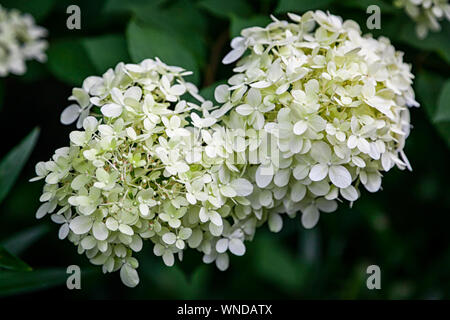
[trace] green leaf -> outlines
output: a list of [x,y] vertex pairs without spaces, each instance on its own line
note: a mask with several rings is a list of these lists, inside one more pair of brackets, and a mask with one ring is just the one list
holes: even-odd
[[38,137],[39,133],[39,128],[34,128],[29,134],[0,161],[0,203],[4,199],[18,177],[20,172],[25,164],[33,149]]
[[179,66],[195,73],[191,76],[186,78],[196,84],[199,82],[199,69],[196,61],[192,53],[183,46],[175,39],[171,38],[167,33],[150,26],[142,26],[133,19],[128,26],[126,33],[127,41],[130,54],[133,62],[137,63],[147,58],[152,58],[159,57],[165,64]]
[[120,34],[114,34],[110,35],[104,35],[93,38],[87,38],[82,40],[82,43],[92,63],[99,74],[103,74],[107,69],[112,68],[119,62],[130,63],[130,58],[127,49],[126,41],[124,36]]
[[[0,268],[18,271],[32,271],[31,267],[14,255],[7,251],[4,247],[0,246]],[[2,272],[1,270],[0,273]]]
[[67,278],[66,270],[62,268],[53,268],[51,269],[46,269],[36,270],[29,272],[0,271],[0,296],[8,296],[21,293],[26,293],[44,289],[61,285],[65,283]]
[[63,40],[57,40],[50,44],[50,47],[48,51],[48,66],[53,75],[62,81],[72,85],[76,85],[80,86],[84,79],[89,76],[97,74],[97,70],[91,61],[86,49],[86,48],[79,39],[65,39]]
[[[184,48],[192,53],[200,66],[204,66],[206,61],[207,55],[206,35],[208,30],[206,16],[197,7],[186,1],[179,1],[174,3],[167,7],[161,8],[154,5],[150,6],[133,9],[134,14],[138,21],[157,29],[162,30],[171,38],[176,39]],[[172,18],[177,16],[177,20]],[[171,20],[171,24],[166,22]]]
[[446,122],[450,121],[450,80],[447,80],[443,86],[443,87],[440,93],[437,105],[437,109],[434,115],[434,122],[438,123],[441,122]]
[[304,274],[302,267],[303,267],[277,239],[273,237],[273,235],[262,234],[257,237],[255,250],[256,258],[252,261],[255,261],[255,271],[267,281],[272,283],[281,289],[290,291],[298,288],[303,281],[302,274]]
[[35,1],[37,0],[32,1],[28,0],[2,0],[1,6],[8,8],[14,8],[19,10],[23,13],[28,13],[32,15],[36,21],[40,21],[44,19],[50,12],[53,7],[56,0],[43,0]]
[[252,11],[253,11],[250,5],[246,1],[238,0],[205,0],[198,2],[199,6],[207,10],[214,15],[223,18],[227,18],[232,15],[247,16],[251,15]]
[[103,8],[103,12],[106,14],[127,12],[130,13],[142,10],[145,11],[149,10],[149,8],[155,7],[165,2],[165,0],[153,0],[149,2],[148,0],[130,0],[126,1],[120,0],[108,0]]
[[48,224],[40,224],[21,231],[9,237],[1,242],[1,244],[5,249],[14,254],[18,255],[20,254],[37,241],[48,232],[50,228]]
[[267,16],[259,15],[253,16],[249,18],[242,18],[238,16],[234,15],[231,18],[231,23],[230,27],[231,31],[231,38],[233,38],[240,35],[241,31],[246,28],[256,26],[264,27],[265,26],[271,22],[271,19]]
[[430,122],[434,123],[434,126],[439,133],[444,139],[449,147],[450,145],[450,121],[443,121],[435,122],[437,111],[440,110],[440,106],[438,106],[438,98],[442,88],[444,88],[444,81],[443,77],[438,74],[426,71],[422,71],[417,74],[415,83],[416,89],[415,91],[417,95],[419,102],[424,109],[430,121]]
[[276,9],[275,13],[294,12],[303,12],[315,9],[324,8],[330,5],[334,0],[304,0],[300,1],[296,0],[280,0]]
[[400,10],[399,9],[393,6],[393,5],[381,0],[345,0],[347,1],[342,1],[338,3],[340,5],[345,7],[362,9],[362,10],[366,11],[369,6],[373,5],[377,5],[380,9],[382,13],[382,14],[398,12]]
[[[407,23],[401,22],[401,24],[396,30],[396,40],[404,43],[416,48],[423,50],[436,52],[439,55],[448,63],[450,63],[450,41],[447,40],[450,38],[450,23],[442,23],[442,30],[439,32],[434,32],[430,31],[425,39],[419,39],[416,34],[415,29],[415,24],[409,20]],[[397,21],[398,25],[400,22]]]

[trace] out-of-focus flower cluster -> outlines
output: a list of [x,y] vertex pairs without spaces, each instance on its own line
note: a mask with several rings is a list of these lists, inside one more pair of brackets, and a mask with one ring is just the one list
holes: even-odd
[[250,198],[252,209],[260,219],[268,218],[270,230],[279,231],[283,225],[279,212],[294,216],[297,212],[302,212],[301,221],[306,228],[311,228],[317,223],[321,211],[330,212],[335,211],[339,201],[346,200],[353,202],[360,196],[359,187],[361,183],[370,193],[380,190],[383,171],[389,171],[394,165],[402,169],[410,166],[402,148],[410,131],[409,106],[417,106],[411,85],[413,77],[410,71],[410,66],[403,62],[403,53],[396,51],[387,38],[374,39],[370,36],[363,36],[357,23],[320,11],[306,13],[302,16],[288,14],[292,22],[276,20],[264,28],[256,27],[245,29],[231,43],[232,51],[222,60],[226,65],[240,59],[227,85],[218,86],[214,96],[223,106],[213,113],[226,114],[222,119],[222,125],[230,129],[245,129],[248,151],[259,150],[244,176],[256,186]]
[[[70,132],[70,146],[56,150],[51,160],[36,164],[37,177],[31,180],[46,179],[41,199],[43,203],[37,211],[37,219],[50,213],[53,221],[60,224],[59,238],[67,238],[77,246],[79,253],[85,253],[93,264],[102,265],[104,273],[120,269],[121,280],[128,286],[135,286],[139,280],[136,270],[138,263],[132,253],[142,250],[143,240],[149,239],[153,244],[154,255],[161,256],[167,266],[172,266],[176,255],[180,260],[186,247],[195,248],[203,253],[205,262],[215,261],[220,270],[227,269],[229,260],[227,251],[240,256],[245,252],[244,240],[252,238],[257,220],[240,213],[239,203],[249,204],[245,197],[252,192],[253,186],[240,176],[241,171],[233,165],[233,173],[204,152],[202,130],[217,122],[208,114],[213,105],[200,97],[195,86],[182,78],[189,73],[180,68],[167,66],[160,61],[148,59],[139,64],[118,64],[114,70],[110,69],[101,77],[88,77],[81,88],[75,88],[70,99],[76,102],[63,112],[61,120],[66,124],[78,120],[82,130]],[[186,92],[200,100],[200,106],[181,98]]]
[[450,22],[450,5],[448,0],[395,0],[394,2],[396,6],[403,8],[406,12],[416,23],[416,32],[419,38],[425,38],[427,35],[429,30],[434,31],[440,31],[441,27],[439,21],[444,19]]
[[36,25],[32,16],[28,14],[22,14],[18,11],[14,9],[10,10],[4,8],[0,6],[0,76],[5,76],[11,73],[21,75],[25,73],[26,69],[25,61],[34,59],[43,63],[46,59],[45,49],[47,48],[47,42],[42,39],[47,33],[46,29]]

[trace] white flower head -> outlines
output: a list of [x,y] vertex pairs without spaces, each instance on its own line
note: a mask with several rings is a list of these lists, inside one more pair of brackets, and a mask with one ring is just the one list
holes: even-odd
[[23,14],[15,9],[6,9],[0,6],[0,77],[6,76],[10,73],[18,75],[23,75],[26,71],[26,61],[31,60],[36,60],[40,62],[45,62],[47,58],[45,52],[48,46],[47,41],[42,39],[47,35],[47,30],[41,27],[36,25],[32,16],[28,14]]

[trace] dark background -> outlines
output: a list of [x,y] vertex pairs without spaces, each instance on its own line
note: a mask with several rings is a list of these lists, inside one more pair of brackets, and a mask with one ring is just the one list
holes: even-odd
[[[34,271],[18,271],[0,270],[0,296],[36,298],[135,298],[139,299],[190,298],[260,299],[264,298],[353,299],[450,299],[450,199],[449,195],[450,95],[450,24],[443,21],[441,33],[431,33],[424,41],[416,38],[413,24],[407,15],[388,1],[277,0],[249,1],[232,0],[174,1],[103,0],[97,1],[15,0],[1,1],[2,6],[15,8],[34,14],[38,24],[49,30],[48,63],[28,62],[26,75],[2,78],[0,88],[0,120],[0,160],[35,127],[40,127],[40,135],[31,154],[13,187],[0,205],[0,244],[32,267]],[[152,252],[152,247],[148,245],[138,254],[141,283],[133,290],[121,284],[118,273],[103,275],[99,267],[92,266],[84,256],[76,254],[76,249],[70,242],[57,239],[58,227],[47,217],[40,221],[35,220],[35,212],[39,205],[42,182],[29,183],[28,179],[34,176],[34,164],[42,160],[48,160],[56,148],[69,145],[68,133],[75,127],[60,125],[59,118],[62,110],[67,106],[72,87],[81,85],[83,79],[90,75],[100,75],[118,62],[140,62],[143,58],[158,56],[168,64],[179,65],[196,72],[191,78],[202,90],[204,96],[211,98],[214,87],[230,76],[232,68],[220,62],[229,49],[229,42],[243,27],[267,24],[269,14],[274,13],[279,18],[285,18],[288,11],[300,13],[319,8],[358,21],[363,32],[390,37],[397,49],[405,52],[404,59],[413,65],[415,93],[422,107],[411,109],[412,131],[405,148],[413,168],[412,172],[393,169],[383,177],[382,190],[374,195],[362,189],[362,196],[351,208],[342,204],[336,212],[322,215],[319,223],[313,230],[304,230],[298,218],[285,220],[283,231],[273,235],[265,227],[258,231],[253,242],[248,244],[246,256],[231,258],[230,268],[225,272],[218,271],[214,265],[203,265],[200,254],[191,250],[186,251],[184,261],[171,268],[166,267]],[[80,265],[83,274],[82,290],[68,290],[65,285],[67,265]],[[365,10],[372,3],[381,7],[381,30],[367,30]],[[373,263],[381,268],[381,290],[368,290],[366,286],[366,268]],[[81,9],[81,30],[66,29],[66,7],[76,3]]]

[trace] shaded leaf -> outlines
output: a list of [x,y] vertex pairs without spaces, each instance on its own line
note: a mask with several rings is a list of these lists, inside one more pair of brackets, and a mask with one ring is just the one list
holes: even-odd
[[89,76],[97,74],[97,70],[91,61],[86,49],[86,48],[79,39],[66,39],[62,40],[57,40],[51,43],[48,53],[48,66],[53,75],[62,81],[72,85],[76,85],[80,86],[84,79]]
[[[416,88],[416,92],[419,102],[424,109],[431,123],[433,123],[438,109],[438,100],[439,94],[444,85],[444,78],[437,74],[425,71],[422,71],[417,74],[415,84]],[[442,121],[438,122],[434,122],[434,126],[436,129],[445,140],[448,146],[450,146],[450,121]]]
[[223,18],[227,18],[232,15],[247,16],[251,15],[252,9],[246,1],[236,0],[229,0],[225,1],[221,0],[204,0],[199,2],[198,1],[198,5],[203,8],[215,15]]
[[[6,250],[3,246],[0,246],[0,268],[11,270],[20,271],[30,271],[32,270],[30,266],[29,266],[24,262],[20,259]],[[2,272],[1,270],[0,273]]]
[[18,255],[20,254],[37,241],[48,232],[50,228],[48,224],[40,224],[21,231],[9,237],[1,242],[1,244],[5,249],[14,254]]
[[262,234],[257,237],[255,251],[256,257],[254,260],[257,265],[255,267],[255,271],[267,281],[272,283],[283,290],[290,290],[297,289],[303,281],[302,275],[303,271],[302,267],[284,246],[275,238],[271,237],[272,235]]
[[275,13],[294,12],[299,12],[301,13],[305,11],[316,9],[324,8],[331,4],[335,0],[304,0],[300,1],[296,0],[280,0],[276,9]]
[[21,293],[25,293],[62,285],[66,282],[67,277],[66,270],[62,268],[55,268],[51,269],[44,269],[27,272],[4,271],[0,271],[0,296],[8,296]]
[[432,32],[430,31],[425,39],[420,39],[416,36],[415,25],[412,21],[404,22],[397,18],[396,22],[397,28],[394,37],[395,40],[402,42],[416,48],[424,50],[433,51],[440,55],[448,63],[450,63],[450,41],[447,40],[450,38],[450,23],[442,23],[442,30],[439,32]]
[[356,8],[364,10],[366,12],[367,8],[372,5],[376,5],[381,8],[380,9],[382,13],[382,14],[391,13],[397,12],[401,10],[401,9],[395,7],[391,4],[387,2],[380,0],[345,0],[347,1],[342,1],[338,3],[340,5],[351,8]]
[[55,4],[56,0],[41,0],[37,1],[23,0],[2,0],[1,5],[7,8],[14,8],[19,10],[23,13],[28,13],[32,15],[36,21],[40,21],[44,19],[48,15]]
[[134,20],[130,22],[127,28],[126,34],[129,51],[133,62],[137,63],[147,58],[152,58],[159,57],[165,64],[179,66],[195,73],[191,76],[186,78],[197,84],[199,80],[199,71],[197,63],[191,53],[187,50],[175,39],[171,38],[163,31],[150,26],[144,26],[140,25]]
[[[200,66],[204,66],[207,56],[207,49],[205,36],[207,32],[207,21],[205,15],[197,7],[186,1],[173,2],[172,6],[161,8],[154,5],[143,8],[133,9],[135,17],[140,21],[159,30],[163,30],[170,38],[175,38],[184,48],[192,53]],[[166,22],[171,20],[171,24]]]
[[87,38],[82,40],[82,43],[91,61],[98,73],[103,74],[107,69],[112,68],[118,63],[122,62],[126,63],[130,62],[130,58],[127,49],[126,41],[124,36],[120,34],[116,34],[112,35],[104,35],[93,38]]
[[165,2],[165,0],[153,0],[149,2],[148,0],[130,0],[126,1],[120,0],[107,0],[105,5],[103,8],[103,12],[106,14],[117,13],[121,13],[126,12],[131,13],[139,11],[146,11],[161,4]]
[[38,137],[39,133],[39,128],[35,128],[29,134],[0,161],[0,204],[10,190],[18,177],[20,172],[25,164],[33,149]]
[[440,93],[437,105],[437,110],[435,111],[434,118],[434,122],[446,122],[450,121],[450,80],[447,80],[443,86],[443,87]]
[[241,31],[246,28],[256,26],[264,27],[265,26],[271,22],[271,19],[267,16],[259,15],[253,16],[249,18],[243,18],[239,16],[233,15],[232,15],[230,28],[231,32],[231,38],[233,38],[240,35]]

